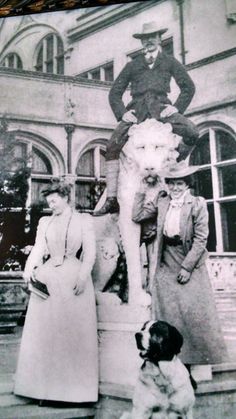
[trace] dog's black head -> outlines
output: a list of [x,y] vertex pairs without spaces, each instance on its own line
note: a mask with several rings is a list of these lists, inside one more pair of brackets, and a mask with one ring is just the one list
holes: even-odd
[[162,360],[170,361],[173,357],[179,353],[181,348],[183,344],[183,337],[177,329],[166,322],[162,321],[149,321],[144,324],[140,332],[136,333],[135,335],[137,347],[140,351],[140,356],[144,358],[148,359],[152,362],[157,363]]

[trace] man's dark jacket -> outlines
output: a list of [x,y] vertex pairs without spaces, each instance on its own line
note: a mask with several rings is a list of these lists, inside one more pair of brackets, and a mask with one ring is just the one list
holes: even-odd
[[[158,119],[163,108],[163,104],[169,104],[171,103],[167,96],[170,91],[170,83],[172,76],[180,89],[180,93],[177,99],[173,105],[177,108],[179,113],[183,114],[191,101],[195,92],[195,88],[194,84],[183,65],[176,60],[173,56],[170,56],[162,52],[158,54],[152,69],[150,69],[143,54],[127,64],[116,79],[110,91],[109,98],[110,105],[118,121],[122,119],[123,114],[130,109],[134,109],[139,122],[141,122],[148,117],[153,117]],[[130,83],[132,100],[126,107],[122,99],[123,95]]]

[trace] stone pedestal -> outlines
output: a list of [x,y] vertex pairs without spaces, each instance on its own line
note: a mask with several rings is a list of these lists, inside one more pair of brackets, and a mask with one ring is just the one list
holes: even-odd
[[100,373],[100,383],[114,383],[120,385],[134,385],[136,381],[139,368],[142,362],[137,349],[135,339],[135,332],[139,331],[144,322],[150,320],[150,310],[144,307],[130,306],[127,304],[115,305],[111,306],[105,304],[97,306],[98,318],[99,351]]

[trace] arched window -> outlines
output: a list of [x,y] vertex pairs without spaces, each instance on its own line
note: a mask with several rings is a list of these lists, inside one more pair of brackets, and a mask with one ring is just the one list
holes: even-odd
[[197,180],[196,185],[196,193],[206,198],[208,206],[209,216],[209,227],[210,231],[208,243],[208,250],[214,252],[236,252],[236,151],[236,136],[232,131],[223,126],[218,124],[204,130],[200,138],[199,144],[195,149],[190,157],[190,163],[202,166],[196,176]]
[[105,186],[105,147],[100,144],[94,144],[82,154],[78,162],[76,170],[77,179],[76,182],[76,205],[78,209],[93,210],[101,195],[104,190]]
[[21,69],[23,68],[22,61],[18,54],[14,53],[8,53],[10,54],[6,55],[1,63],[1,66],[16,69]]
[[18,169],[22,161],[26,162],[27,166],[30,168],[31,174],[29,181],[30,185],[30,192],[28,195],[28,201],[27,206],[31,206],[32,204],[45,203],[43,198],[41,196],[41,190],[45,188],[47,183],[48,183],[53,175],[52,166],[50,161],[47,156],[30,142],[25,143],[23,142],[18,142],[14,147],[13,151],[14,157],[11,169],[13,172]]
[[49,34],[42,40],[39,46],[38,54],[37,55],[35,69],[40,72],[47,73],[60,74],[64,74],[64,49],[62,40],[55,34]]
[[48,158],[39,150],[36,147],[32,147],[32,151],[31,180],[31,203],[38,203],[43,201],[41,194],[42,189],[44,189],[49,182],[51,178],[53,173],[51,164]]

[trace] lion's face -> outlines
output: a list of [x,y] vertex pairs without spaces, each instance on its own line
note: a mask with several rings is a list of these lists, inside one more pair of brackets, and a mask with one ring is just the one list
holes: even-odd
[[149,119],[141,124],[132,126],[129,131],[129,140],[125,149],[125,153],[135,162],[142,177],[146,179],[148,183],[152,183],[158,178],[158,174],[166,165],[169,160],[175,160],[178,155],[177,148],[179,140],[175,134],[173,134],[171,125],[162,123],[153,119]]

